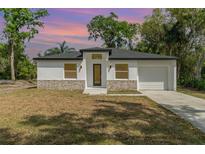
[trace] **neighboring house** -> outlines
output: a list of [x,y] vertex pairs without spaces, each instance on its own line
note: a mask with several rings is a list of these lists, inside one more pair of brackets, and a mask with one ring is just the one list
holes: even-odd
[[176,57],[153,54],[131,51],[112,48],[100,48],[96,47],[94,48],[82,49],[79,51],[74,51],[67,53],[42,57],[34,58],[37,62],[37,88],[60,89],[64,89],[73,90],[80,89],[80,90],[96,88],[98,89],[103,88],[108,90],[129,89],[134,89],[141,90],[145,89],[150,90],[176,90]]

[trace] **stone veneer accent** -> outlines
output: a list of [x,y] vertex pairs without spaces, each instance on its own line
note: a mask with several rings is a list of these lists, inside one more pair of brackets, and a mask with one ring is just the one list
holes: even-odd
[[83,80],[38,80],[37,82],[37,86],[38,88],[49,89],[65,90],[84,90],[85,85],[85,81]]
[[107,89],[110,90],[124,90],[133,89],[137,89],[137,80],[107,80]]

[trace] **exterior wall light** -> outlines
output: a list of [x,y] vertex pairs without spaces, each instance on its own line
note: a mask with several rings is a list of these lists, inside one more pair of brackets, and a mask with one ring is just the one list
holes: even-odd
[[109,67],[109,72],[112,67],[112,64],[110,64]]
[[81,71],[82,67],[82,65],[80,65],[79,69],[79,73]]

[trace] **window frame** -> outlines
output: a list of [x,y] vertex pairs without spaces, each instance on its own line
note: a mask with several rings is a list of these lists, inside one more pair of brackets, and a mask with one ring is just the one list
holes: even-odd
[[[94,60],[102,60],[103,59],[103,55],[100,53],[92,53],[91,55],[91,59]],[[100,58],[93,58],[94,55],[100,55],[102,57]]]
[[[129,64],[127,63],[116,63],[115,66],[115,80],[129,80]],[[117,71],[116,69],[116,65],[119,65],[117,64],[123,65],[127,65],[127,71]],[[117,78],[117,74],[116,76],[117,72],[127,72],[127,78]]]
[[[77,63],[64,63],[63,76],[65,81],[66,80],[77,80],[78,76],[77,69],[78,68]],[[76,71],[72,70],[70,72],[76,72],[76,78],[66,78],[65,75],[65,71],[69,72],[68,70],[65,70],[65,65],[69,65],[70,64],[75,64],[76,66]]]

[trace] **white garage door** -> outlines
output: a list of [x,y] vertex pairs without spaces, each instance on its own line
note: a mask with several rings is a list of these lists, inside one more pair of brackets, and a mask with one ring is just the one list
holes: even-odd
[[168,88],[168,68],[166,67],[139,67],[139,89],[150,90],[167,90]]

